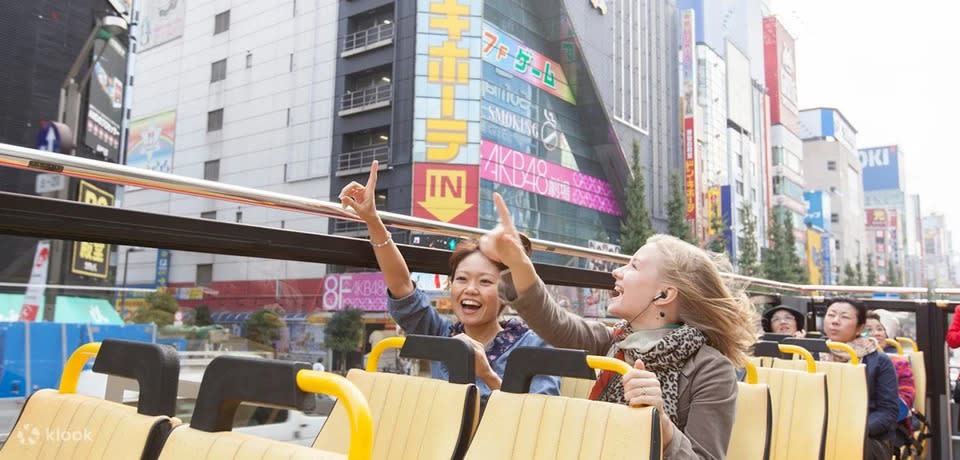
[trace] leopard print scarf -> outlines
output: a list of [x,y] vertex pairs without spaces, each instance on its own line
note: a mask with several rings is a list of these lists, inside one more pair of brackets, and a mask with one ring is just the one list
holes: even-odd
[[[661,386],[665,412],[677,427],[682,429],[678,421],[677,406],[679,395],[679,379],[681,367],[706,343],[706,336],[698,329],[685,325],[673,330],[662,338],[651,348],[643,352],[635,348],[621,348],[617,345],[635,332],[625,320],[617,324],[613,330],[614,341],[607,355],[632,364],[639,358],[643,361],[647,370],[656,374]],[[604,371],[596,382],[590,398],[610,402],[627,404],[620,375],[609,371]]]

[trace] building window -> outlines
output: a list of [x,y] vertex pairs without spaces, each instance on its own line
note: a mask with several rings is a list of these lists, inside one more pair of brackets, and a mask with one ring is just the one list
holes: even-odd
[[204,219],[216,220],[217,218],[217,211],[209,211],[205,212],[201,212],[201,218]]
[[227,10],[221,13],[220,13],[215,16],[215,22],[214,35],[224,32],[228,31],[230,26],[230,10]]
[[743,182],[739,181],[736,181],[736,189],[737,193],[739,196],[743,196],[744,192],[744,186]]
[[840,221],[839,214],[837,213],[832,213],[831,216],[831,222],[834,223],[839,223]]
[[644,1],[618,2],[611,13],[612,19],[612,34],[611,38],[613,55],[611,73],[613,78],[614,110],[615,118],[639,130],[649,130],[649,122],[645,114],[650,100],[646,84],[650,66],[649,59],[650,45],[647,31],[652,30],[655,21],[651,19]]
[[206,286],[212,284],[213,274],[213,264],[198,264],[196,274],[196,284],[199,286]]
[[286,125],[288,128],[291,124],[291,108],[288,108],[286,111]]
[[836,161],[832,161],[832,160],[827,162],[827,169],[831,171],[835,171],[837,167],[837,165]]
[[204,162],[204,180],[219,181],[220,167],[220,160],[213,160]]
[[222,59],[211,64],[211,83],[223,80],[226,78],[226,59]]
[[248,51],[245,58],[245,67],[248,68],[248,69],[252,67],[252,53]]
[[217,131],[222,129],[223,125],[223,109],[219,109],[212,111],[208,112],[207,129],[208,132]]
[[294,55],[292,52],[289,56],[289,72],[293,72],[294,70]]

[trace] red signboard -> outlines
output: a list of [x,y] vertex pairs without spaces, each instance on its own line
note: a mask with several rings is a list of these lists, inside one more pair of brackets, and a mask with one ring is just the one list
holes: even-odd
[[697,212],[697,192],[696,187],[697,183],[696,172],[694,124],[692,116],[684,119],[684,178],[686,201],[686,218],[691,221],[695,221]]
[[478,227],[479,165],[467,165],[424,163],[416,163],[414,167],[413,188],[413,216],[473,227]]
[[866,226],[872,228],[887,228],[890,221],[890,213],[887,209],[877,208],[865,209],[866,219]]
[[795,44],[794,39],[777,19],[771,16],[763,18],[765,77],[766,84],[769,90],[771,105],[771,124],[781,124],[794,133],[799,133],[799,116],[797,98]]

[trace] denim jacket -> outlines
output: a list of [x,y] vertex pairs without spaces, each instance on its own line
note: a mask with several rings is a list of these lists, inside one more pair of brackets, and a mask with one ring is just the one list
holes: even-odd
[[[413,334],[449,337],[455,323],[443,317],[433,308],[424,292],[417,287],[413,292],[401,298],[394,298],[388,291],[388,305],[390,315],[406,333]],[[491,368],[498,376],[503,377],[509,355],[518,347],[548,347],[549,345],[531,330],[527,330],[494,360],[490,361]],[[560,378],[550,376],[537,376],[532,379],[529,393],[559,395]],[[433,378],[448,380],[449,376],[446,366],[438,362],[431,362],[431,374]],[[476,382],[481,398],[481,404],[485,404],[492,390],[478,377]]]

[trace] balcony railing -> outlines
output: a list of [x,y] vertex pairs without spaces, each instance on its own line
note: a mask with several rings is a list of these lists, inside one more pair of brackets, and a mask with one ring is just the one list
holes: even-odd
[[394,24],[382,24],[349,34],[345,37],[342,52],[346,54],[352,51],[361,52],[367,49],[387,44],[391,42],[394,35]]
[[373,160],[378,160],[380,164],[385,166],[389,164],[390,158],[390,149],[388,145],[383,145],[373,146],[365,149],[341,153],[338,158],[338,164],[336,172],[337,176],[349,175],[367,171]]
[[357,90],[345,92],[341,98],[340,109],[340,115],[344,115],[370,109],[387,106],[392,97],[392,84],[386,83]]

